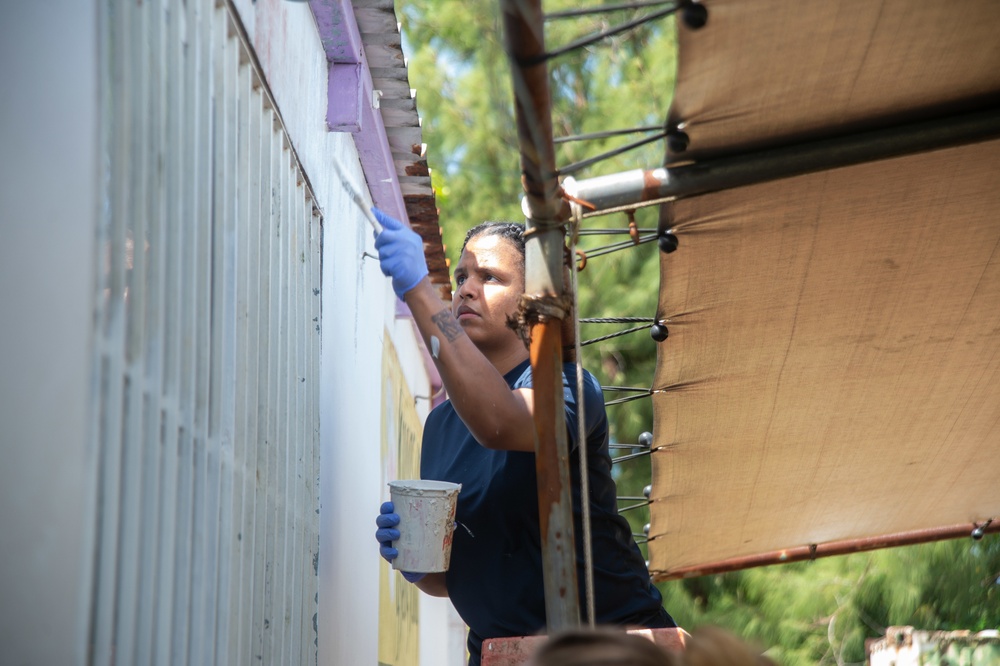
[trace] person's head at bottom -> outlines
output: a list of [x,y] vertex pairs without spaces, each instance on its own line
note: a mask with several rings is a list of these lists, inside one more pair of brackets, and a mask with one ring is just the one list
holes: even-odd
[[627,633],[623,630],[610,628],[568,630],[554,635],[535,652],[527,666],[775,666],[775,662],[763,655],[749,644],[726,630],[711,625],[697,629],[687,637],[684,651],[676,652],[664,649],[645,636]]
[[609,629],[599,628],[591,630],[586,629],[565,631],[554,635],[539,647],[530,660],[527,666],[679,666],[680,662],[674,653],[669,652],[644,636],[630,634],[621,629]]
[[762,654],[755,647],[724,629],[713,626],[704,626],[694,630],[686,642],[683,661],[684,666],[775,666],[775,662]]

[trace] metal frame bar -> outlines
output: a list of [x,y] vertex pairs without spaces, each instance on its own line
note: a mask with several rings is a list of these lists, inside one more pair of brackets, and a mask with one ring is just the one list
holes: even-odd
[[562,391],[555,388],[562,385],[562,318],[530,311],[541,301],[560,298],[563,294],[564,223],[568,210],[562,199],[555,163],[551,116],[551,102],[540,0],[501,0],[505,45],[511,64],[523,186],[525,193],[523,203],[526,215],[525,300],[526,321],[532,321],[530,355],[535,393],[534,415],[536,463],[545,604],[548,629],[554,631],[578,627],[580,623],[580,611],[569,465],[569,450]]
[[645,170],[640,169],[565,183],[567,193],[594,206],[583,217],[589,217],[624,209],[652,205],[678,199],[836,168],[983,141],[1000,136],[1000,107],[987,110],[771,149],[674,167],[667,167]]
[[[955,538],[968,538],[976,527],[984,533],[1000,533],[1000,522],[993,521],[983,525],[963,524],[909,532],[802,546],[750,556],[733,558],[716,562],[653,573],[654,580],[659,582],[728,572],[763,566],[809,560],[825,557],[850,554],[892,547],[912,545]],[[657,537],[650,537],[650,542]]]

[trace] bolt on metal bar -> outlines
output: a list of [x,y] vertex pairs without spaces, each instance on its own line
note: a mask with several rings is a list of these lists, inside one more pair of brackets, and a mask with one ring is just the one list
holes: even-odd
[[681,8],[678,4],[672,4],[670,7],[618,25],[603,31],[586,36],[550,52],[540,54],[536,57],[544,61],[587,46],[604,39],[633,29],[645,23],[653,21],[676,12]]
[[681,166],[634,170],[565,183],[568,195],[587,201],[595,208],[584,213],[585,217],[663,203],[678,199],[810,173],[982,141],[1000,136],[1000,107],[986,110],[760,151],[741,155],[698,162]]
[[[505,47],[511,63],[524,198],[522,202],[526,217],[525,287],[526,303],[563,296],[564,223],[568,210],[561,197],[561,189],[555,167],[548,74],[545,54],[543,24],[540,0],[501,0]],[[525,319],[532,322],[530,354],[535,392],[534,410],[536,463],[545,604],[548,629],[554,631],[580,626],[580,614],[568,445],[562,391],[562,354],[561,317],[525,312]],[[585,554],[589,572],[589,549]],[[593,588],[588,577],[588,591]]]
[[662,125],[649,126],[589,133],[565,136],[554,138],[554,143],[558,144],[578,141],[582,141],[608,138],[616,136],[646,132],[658,132],[664,129]]

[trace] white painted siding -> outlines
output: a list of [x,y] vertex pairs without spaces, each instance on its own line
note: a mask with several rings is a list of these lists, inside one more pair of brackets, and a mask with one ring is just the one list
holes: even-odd
[[[430,378],[416,333],[376,264],[371,230],[342,187],[340,169],[361,187],[365,181],[352,135],[329,132],[325,124],[328,66],[309,4],[282,0],[55,0],[49,3],[0,3],[0,74],[10,99],[0,106],[3,153],[0,317],[0,498],[0,611],[5,663],[32,664],[378,664],[380,569],[373,526],[387,472],[380,449],[383,343],[391,339],[421,421],[429,409]],[[421,665],[461,665],[465,633],[447,599],[420,598]]]
[[228,5],[202,2],[102,2],[104,201],[99,233],[95,363],[99,379],[93,438],[99,451],[96,557],[89,641],[92,664],[315,663],[318,578],[319,381],[321,217],[266,85]]

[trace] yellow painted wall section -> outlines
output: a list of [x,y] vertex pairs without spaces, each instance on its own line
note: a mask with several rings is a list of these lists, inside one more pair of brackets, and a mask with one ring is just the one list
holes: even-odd
[[[419,478],[419,465],[422,424],[416,411],[414,399],[407,385],[390,335],[386,331],[382,365],[383,387],[383,404],[381,430],[381,459],[383,500],[388,499],[388,481]],[[406,582],[399,573],[391,569],[383,559],[380,563],[379,584],[379,598],[378,659],[380,666],[419,666],[419,591],[416,586]]]

